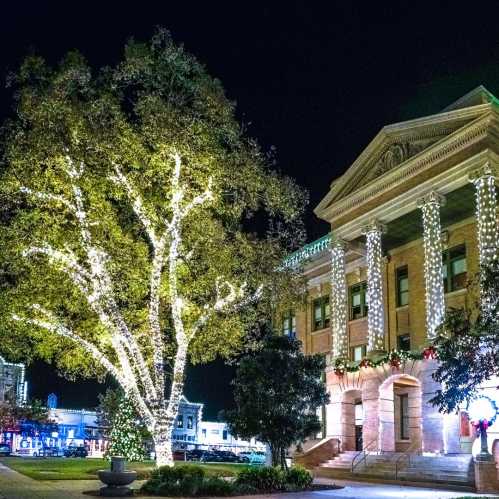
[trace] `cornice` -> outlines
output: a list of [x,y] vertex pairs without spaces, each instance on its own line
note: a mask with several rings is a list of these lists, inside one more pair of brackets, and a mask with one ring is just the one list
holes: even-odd
[[405,192],[377,206],[368,212],[351,220],[336,228],[334,232],[339,237],[347,238],[351,240],[361,236],[363,225],[367,224],[374,216],[385,223],[387,223],[411,211],[416,210],[418,199],[434,190],[444,195],[457,189],[469,183],[468,174],[475,170],[487,162],[494,164],[499,164],[499,157],[496,153],[489,149],[485,149],[477,154],[433,177]]
[[345,216],[348,212],[399,185],[415,175],[431,168],[434,164],[443,160],[479,141],[486,135],[491,119],[490,114],[479,118],[465,127],[457,130],[418,154],[410,158],[395,169],[387,172],[378,179],[366,185],[345,198],[331,205],[321,213],[321,217],[332,224],[336,218]]
[[451,134],[457,130],[451,124],[461,121],[481,117],[492,109],[492,105],[489,103],[437,114],[397,123],[384,126],[356,159],[342,176],[333,180],[330,185],[330,190],[316,207],[313,212],[320,218],[326,219],[322,212],[327,212],[328,205],[334,197],[341,193],[346,186],[357,177],[363,175],[360,166],[371,161],[376,162],[375,156],[384,148],[388,147],[401,138],[414,141],[424,140],[446,134]]

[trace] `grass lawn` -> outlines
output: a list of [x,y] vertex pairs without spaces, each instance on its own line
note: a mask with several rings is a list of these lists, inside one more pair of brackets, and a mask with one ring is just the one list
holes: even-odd
[[[14,470],[36,480],[68,480],[97,479],[97,470],[104,469],[109,469],[109,462],[103,459],[81,458],[35,458],[13,457],[1,457],[0,462]],[[246,467],[246,465],[229,463],[201,463],[200,466],[204,468],[207,476],[233,476],[240,470]],[[138,479],[146,479],[155,464],[151,461],[143,461],[145,462],[127,463],[127,469],[138,471]],[[186,464],[177,461],[176,465]]]

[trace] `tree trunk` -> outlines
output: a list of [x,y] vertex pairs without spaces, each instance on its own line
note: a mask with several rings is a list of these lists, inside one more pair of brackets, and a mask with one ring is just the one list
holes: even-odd
[[153,433],[153,439],[155,447],[156,459],[156,466],[174,466],[172,445],[173,443],[172,436],[178,414],[179,406],[183,394],[184,378],[186,363],[187,345],[187,341],[179,341],[174,363],[173,370],[172,384],[169,399],[165,408],[159,410],[156,420],[156,424]]
[[158,422],[152,435],[154,444],[155,458],[155,463],[157,467],[166,466],[174,466],[172,446],[172,437],[173,423],[168,424],[166,420],[163,422]]

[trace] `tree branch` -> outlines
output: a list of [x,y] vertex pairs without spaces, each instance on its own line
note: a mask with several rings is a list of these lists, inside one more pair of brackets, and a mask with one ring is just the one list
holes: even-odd
[[35,191],[25,186],[20,187],[20,192],[41,200],[49,202],[52,201],[56,203],[60,203],[70,210],[71,212],[76,213],[76,206],[71,203],[68,199],[61,195],[56,195],[51,193],[47,193],[38,191]]
[[16,314],[12,314],[12,319],[16,321],[34,325],[40,328],[71,340],[77,344],[92,356],[92,358],[114,377],[127,393],[131,393],[134,399],[140,408],[141,413],[151,426],[153,424],[154,418],[144,402],[135,384],[131,384],[129,378],[118,370],[114,364],[93,344],[80,336],[59,321],[48,311],[38,304],[35,304],[30,308],[46,316],[46,320],[33,318],[22,317]]

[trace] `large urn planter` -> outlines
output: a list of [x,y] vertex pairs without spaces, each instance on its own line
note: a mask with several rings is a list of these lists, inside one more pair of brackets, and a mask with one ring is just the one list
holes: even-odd
[[100,495],[108,497],[124,497],[133,495],[133,490],[128,487],[137,477],[136,471],[129,471],[125,469],[125,457],[115,456],[111,458],[111,470],[98,470],[98,478],[107,486],[100,488]]

